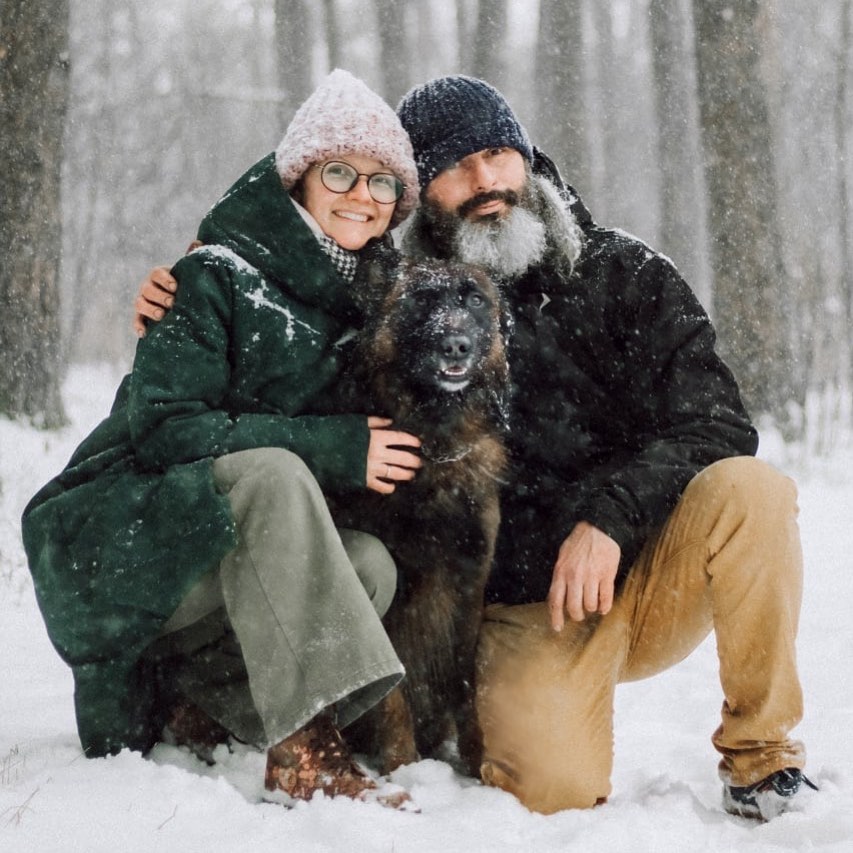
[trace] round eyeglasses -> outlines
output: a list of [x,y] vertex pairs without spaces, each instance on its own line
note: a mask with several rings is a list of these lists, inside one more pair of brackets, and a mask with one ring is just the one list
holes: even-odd
[[347,163],[338,161],[331,161],[319,166],[321,181],[326,189],[337,194],[347,193],[355,187],[360,178],[365,177],[369,194],[374,201],[381,204],[392,204],[399,200],[406,188],[402,181],[393,174],[380,172],[370,174],[358,173],[356,169]]

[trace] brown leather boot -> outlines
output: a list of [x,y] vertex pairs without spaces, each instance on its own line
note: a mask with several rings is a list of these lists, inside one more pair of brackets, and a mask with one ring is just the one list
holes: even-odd
[[404,807],[411,802],[409,795],[401,788],[391,791],[379,790],[376,783],[357,765],[341,735],[328,716],[320,715],[299,730],[268,749],[265,786],[270,791],[280,791],[295,799],[310,800],[317,791],[322,791],[327,797],[343,796],[364,801],[375,801],[394,808]]
[[196,756],[210,764],[214,764],[212,756],[215,747],[228,741],[229,732],[195,704],[187,701],[174,706],[164,730],[164,740],[174,746],[186,746]]

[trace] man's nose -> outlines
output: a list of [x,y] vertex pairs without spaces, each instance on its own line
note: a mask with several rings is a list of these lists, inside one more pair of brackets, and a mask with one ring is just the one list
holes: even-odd
[[472,186],[477,192],[492,189],[495,183],[495,172],[487,162],[483,160],[478,160],[472,167]]

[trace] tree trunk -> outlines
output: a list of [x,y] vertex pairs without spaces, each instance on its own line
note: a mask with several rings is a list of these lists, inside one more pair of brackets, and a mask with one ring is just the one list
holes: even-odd
[[456,5],[457,53],[457,61],[462,74],[474,75],[474,55],[473,44],[474,22],[475,15],[472,9],[472,0],[457,0]]
[[5,0],[0,9],[0,163],[0,185],[4,194],[0,211],[0,350],[4,363],[0,375],[0,413],[29,417],[49,429],[65,422],[60,393],[60,336],[58,278],[61,247],[61,214],[60,183],[63,129],[68,99],[68,31],[69,9],[67,0],[57,0],[50,4],[19,0]]
[[584,53],[583,46],[582,8],[583,0],[541,0],[538,27],[538,47],[535,70],[538,103],[535,141],[552,158],[563,173],[564,178],[576,187],[582,195],[588,196],[592,186],[591,165],[586,131],[583,62]]
[[276,43],[278,47],[278,83],[285,95],[282,128],[287,126],[296,110],[312,92],[310,22],[309,11],[305,0],[275,0],[275,21]]
[[[845,270],[853,270],[853,239],[851,239],[851,221],[849,207],[852,202],[850,177],[851,159],[850,119],[851,115],[851,50],[853,50],[853,0],[842,0],[841,43],[839,54],[838,82],[835,125],[840,166],[841,202],[839,213],[840,219],[839,225],[842,243],[842,258]],[[843,295],[847,329],[853,328],[853,289],[849,275],[845,275],[842,282],[844,290]],[[847,362],[846,378],[849,386],[853,387],[853,363]],[[852,347],[849,354],[853,355]]]
[[411,66],[411,57],[408,45],[406,21],[408,0],[376,0],[376,5],[381,51],[382,95],[393,108],[411,86],[410,70]]
[[674,260],[703,302],[709,305],[711,298],[707,251],[705,188],[701,167],[696,167],[701,160],[694,56],[692,46],[688,39],[692,28],[686,0],[650,0],[649,9],[652,61],[654,77],[660,172],[660,248]]
[[474,76],[485,80],[503,92],[506,88],[506,68],[504,59],[506,39],[507,11],[507,0],[479,0],[474,42],[473,65]]
[[325,17],[325,25],[326,39],[330,69],[335,69],[341,67],[342,63],[342,50],[340,28],[338,23],[336,3],[335,0],[323,0],[323,4]]
[[693,0],[700,109],[708,190],[715,314],[722,350],[739,382],[746,404],[754,416],[771,415],[781,426],[786,422],[785,405],[790,398],[790,345],[786,315],[788,292],[781,258],[771,130],[764,87],[758,70],[761,56],[760,14],[763,10],[759,0],[743,0],[735,5],[729,0]]

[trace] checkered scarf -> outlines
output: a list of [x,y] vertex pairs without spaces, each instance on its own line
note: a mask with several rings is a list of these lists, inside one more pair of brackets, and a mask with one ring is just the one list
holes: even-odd
[[358,262],[358,255],[354,252],[345,249],[341,247],[329,236],[323,235],[320,239],[320,244],[323,251],[327,254],[338,273],[348,282],[352,282],[354,278]]

